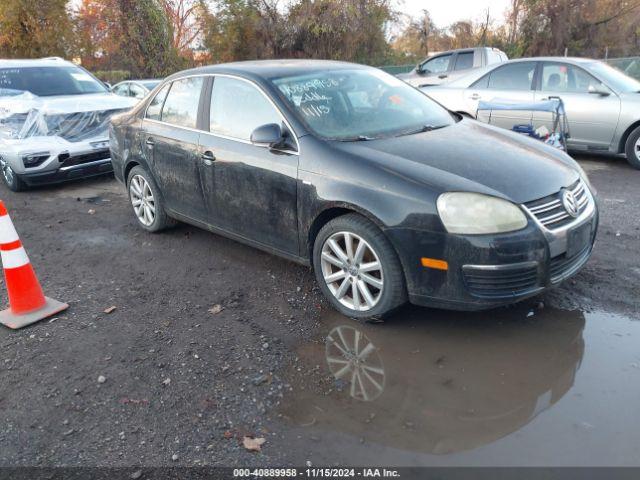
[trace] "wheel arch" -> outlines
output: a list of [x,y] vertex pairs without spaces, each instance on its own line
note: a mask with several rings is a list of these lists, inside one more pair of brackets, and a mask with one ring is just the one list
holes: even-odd
[[143,165],[139,162],[135,160],[130,160],[126,165],[123,172],[124,176],[124,180],[125,184],[127,184],[130,171],[131,171],[134,167]]
[[307,254],[312,266],[313,264],[313,251],[316,239],[318,234],[323,227],[332,220],[341,216],[353,213],[358,214],[368,219],[384,232],[384,225],[379,219],[369,212],[352,204],[345,203],[328,206],[322,210],[316,215],[309,228],[307,235]]
[[631,134],[635,129],[640,127],[640,119],[629,126],[625,131],[621,137],[617,153],[625,153],[626,147],[626,143],[628,139]]

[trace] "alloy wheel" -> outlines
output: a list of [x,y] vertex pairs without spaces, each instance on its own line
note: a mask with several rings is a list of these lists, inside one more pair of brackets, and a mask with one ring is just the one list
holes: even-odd
[[326,338],[325,347],[325,355],[330,371],[336,380],[344,381],[349,384],[349,393],[352,398],[364,401],[372,401],[379,397],[384,390],[385,382],[385,373],[383,364],[376,347],[360,330],[347,325],[343,325],[334,328]]
[[0,168],[2,169],[2,173],[6,183],[10,185],[13,184],[14,178],[14,173],[8,162],[3,159],[0,156]]
[[634,152],[637,159],[640,160],[640,136],[636,141],[634,149]]
[[156,206],[154,197],[149,184],[143,176],[139,175],[134,175],[131,180],[129,188],[130,198],[134,211],[139,221],[146,226],[150,226],[154,223],[156,212]]
[[324,243],[321,254],[321,267],[324,280],[331,293],[343,306],[356,311],[367,311],[372,309],[379,301],[383,292],[384,280],[382,265],[376,252],[363,238],[356,234],[343,231],[331,235]]

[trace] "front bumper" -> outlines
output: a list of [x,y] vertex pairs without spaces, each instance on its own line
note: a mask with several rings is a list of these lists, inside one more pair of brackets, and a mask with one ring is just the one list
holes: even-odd
[[[507,234],[483,235],[455,235],[442,232],[426,232],[410,229],[390,229],[386,232],[398,251],[405,273],[410,302],[418,305],[459,310],[480,310],[513,303],[530,297],[559,284],[579,271],[589,259],[595,240],[598,224],[598,211],[596,202],[593,198],[590,207],[574,222],[565,228],[554,231],[547,230],[532,218],[525,229]],[[419,259],[423,257],[447,260],[449,267],[446,271],[421,267]],[[581,239],[577,249],[570,237],[580,233]]]
[[[78,142],[70,142],[58,137],[31,137],[26,139],[16,140],[5,140],[1,145],[3,159],[8,162],[16,175],[29,186],[57,183],[104,174],[113,171],[108,145],[108,139],[104,137],[98,137]],[[31,167],[25,163],[25,158],[37,157],[39,162]]]
[[106,158],[72,165],[62,166],[56,170],[22,175],[20,177],[27,185],[34,186],[39,185],[60,183],[81,178],[86,178],[113,172],[110,156]]

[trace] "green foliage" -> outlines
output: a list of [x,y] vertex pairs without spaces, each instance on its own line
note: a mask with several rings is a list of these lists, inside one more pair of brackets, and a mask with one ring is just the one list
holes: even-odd
[[238,60],[244,60],[265,57],[264,43],[259,40],[260,34],[260,17],[257,0],[220,0],[215,15],[207,12],[205,20],[204,39],[203,43],[210,50],[211,58],[214,62],[224,62]]
[[67,11],[67,0],[0,0],[0,56],[12,58],[28,58],[52,56],[67,57],[73,53],[73,44],[72,23]]

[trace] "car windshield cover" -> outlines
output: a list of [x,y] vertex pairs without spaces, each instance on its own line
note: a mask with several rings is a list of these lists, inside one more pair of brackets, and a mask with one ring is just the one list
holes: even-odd
[[588,64],[588,69],[602,79],[606,85],[620,93],[640,92],[640,82],[622,72],[616,68],[601,62],[595,62]]
[[317,135],[326,139],[347,141],[352,140],[366,140],[421,132],[444,127],[455,123],[454,117],[445,109],[430,99],[424,94],[398,79],[381,71],[372,69],[320,71],[304,75],[277,78],[272,81],[301,120]]
[[34,95],[41,96],[76,95],[107,92],[105,86],[98,81],[92,76],[82,69],[74,66],[42,66],[38,67],[22,67],[0,68],[0,96],[9,96],[24,92],[29,92]]

